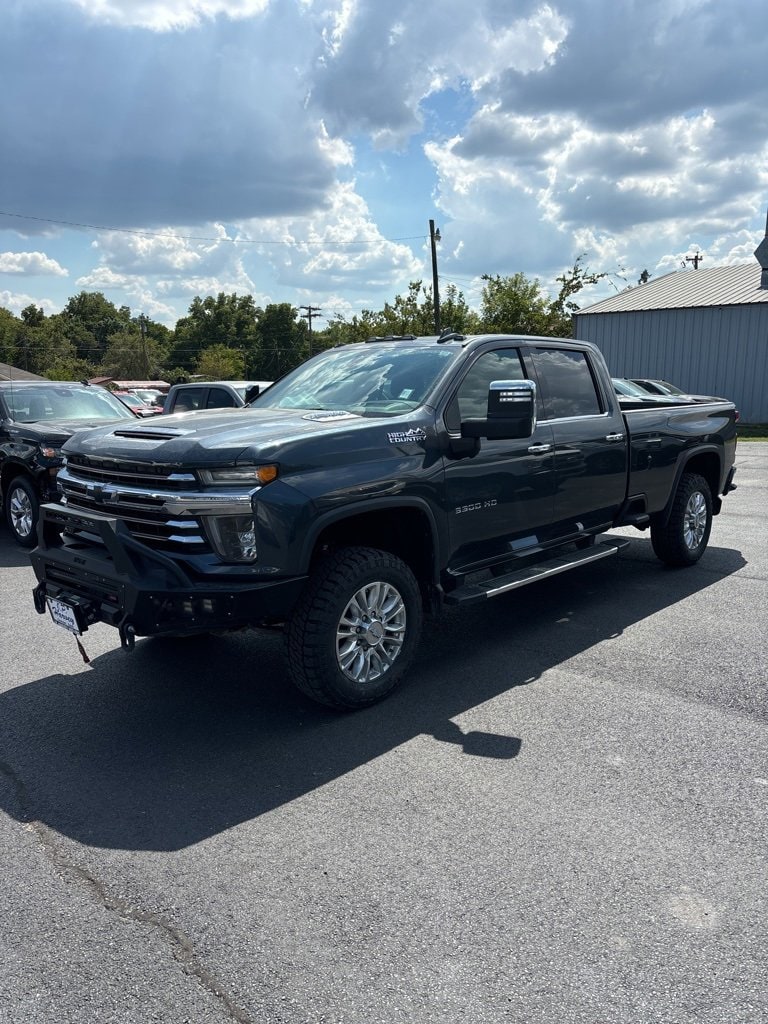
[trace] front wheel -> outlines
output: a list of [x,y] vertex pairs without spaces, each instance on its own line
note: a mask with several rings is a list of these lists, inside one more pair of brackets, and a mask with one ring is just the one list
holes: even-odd
[[37,524],[39,513],[39,502],[33,482],[24,476],[18,476],[9,483],[5,496],[5,518],[14,539],[21,547],[32,548],[37,544]]
[[667,524],[651,523],[651,539],[654,551],[659,559],[671,566],[690,566],[697,562],[707,547],[712,525],[712,498],[709,485],[703,476],[693,473],[686,473],[681,477]]
[[417,647],[422,621],[422,607],[419,586],[410,568],[400,559],[388,552],[364,547],[349,547],[328,556],[311,577],[288,625],[287,639],[289,667],[295,685],[310,698],[328,706],[351,709],[362,708],[381,700],[393,690],[408,668]]

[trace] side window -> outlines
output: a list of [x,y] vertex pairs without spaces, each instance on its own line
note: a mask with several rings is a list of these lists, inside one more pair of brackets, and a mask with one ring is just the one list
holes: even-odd
[[206,405],[206,408],[217,408],[234,407],[236,403],[232,395],[225,388],[217,388],[211,387]]
[[176,395],[172,411],[177,412],[198,410],[205,393],[205,389],[201,388],[186,388],[178,391]]
[[488,405],[488,392],[490,383],[495,380],[523,380],[525,376],[517,349],[504,349],[482,354],[471,367],[459,387],[457,394],[459,422],[468,419],[481,419],[487,417]]
[[587,356],[584,352],[564,349],[536,349],[531,353],[537,376],[541,385],[548,418],[553,419],[577,416],[599,415],[603,410]]

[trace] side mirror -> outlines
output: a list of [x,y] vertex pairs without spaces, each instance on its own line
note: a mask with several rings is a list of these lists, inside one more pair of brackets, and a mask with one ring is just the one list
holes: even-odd
[[253,400],[259,396],[260,392],[260,385],[253,385],[247,389],[245,393],[244,401],[246,405],[250,404]]
[[487,419],[463,421],[461,425],[461,437],[496,439],[522,439],[530,437],[533,433],[536,425],[536,384],[529,380],[516,380],[514,381],[492,381],[489,386]]

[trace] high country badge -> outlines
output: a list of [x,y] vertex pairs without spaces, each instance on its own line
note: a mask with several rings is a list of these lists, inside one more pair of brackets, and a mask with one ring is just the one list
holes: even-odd
[[411,428],[407,431],[389,432],[387,436],[390,444],[400,444],[418,442],[416,443],[424,442],[427,437],[426,432],[420,428]]

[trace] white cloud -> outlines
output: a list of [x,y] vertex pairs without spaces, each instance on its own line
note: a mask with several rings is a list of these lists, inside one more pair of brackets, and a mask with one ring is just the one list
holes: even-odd
[[[633,282],[645,267],[655,275],[699,244],[708,263],[747,259],[762,235],[768,180],[768,84],[764,72],[764,33],[754,30],[754,0],[647,0],[641,7],[608,0],[509,3],[502,0],[444,0],[438,7],[415,0],[19,0],[0,34],[0,67],[13,88],[0,94],[5,148],[13,158],[0,163],[2,206],[41,220],[0,221],[0,230],[30,230],[50,219],[146,230],[146,234],[61,229],[56,252],[81,286],[108,290],[115,301],[156,302],[181,314],[193,294],[252,290],[259,300],[378,309],[417,276],[429,282],[429,254],[422,240],[387,241],[436,214],[444,237],[438,254],[441,276],[477,293],[478,274],[521,272],[549,283],[583,251],[590,266]],[[15,250],[18,236],[1,247]]]
[[284,218],[243,224],[244,232],[273,240],[278,244],[255,246],[259,257],[268,261],[280,286],[298,290],[302,296],[325,294],[341,289],[372,294],[379,289],[402,285],[423,273],[423,266],[407,245],[385,239],[371,217],[368,206],[356,190],[353,181],[339,184],[330,192],[328,206],[321,212],[305,218]]
[[31,305],[41,308],[48,315],[57,312],[60,308],[52,300],[4,290],[0,292],[0,307],[7,309],[16,315],[20,314],[22,310]]
[[30,276],[38,275],[67,276],[69,272],[54,259],[41,252],[35,251],[33,252],[8,252],[0,253],[0,273],[14,274]]
[[78,287],[91,290],[106,290],[119,288],[129,290],[136,286],[137,281],[143,283],[143,279],[126,274],[120,274],[105,266],[99,266],[87,274],[80,276],[75,282]]
[[269,0],[68,0],[96,20],[127,27],[136,27],[159,31],[186,29],[197,26],[203,21],[222,16],[232,19],[244,19],[259,15],[269,6]]

